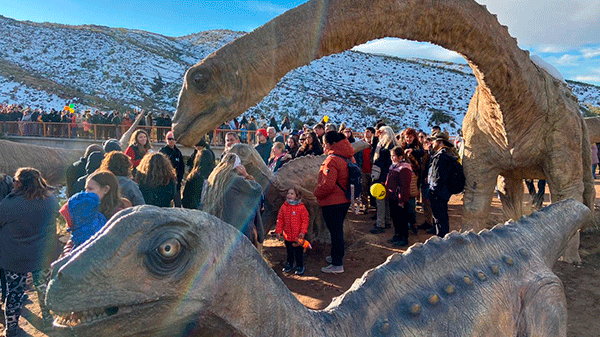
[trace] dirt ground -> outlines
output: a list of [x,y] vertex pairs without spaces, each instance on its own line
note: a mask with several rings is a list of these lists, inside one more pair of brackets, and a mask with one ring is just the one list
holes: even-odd
[[[365,271],[383,263],[390,254],[404,252],[396,248],[386,241],[392,237],[393,229],[389,229],[383,234],[375,235],[368,233],[374,222],[371,218],[375,213],[355,215],[349,212],[346,233],[346,249],[343,274],[325,274],[320,272],[320,268],[326,265],[324,259],[329,253],[329,246],[317,244],[305,255],[306,273],[302,276],[284,275],[281,271],[285,263],[286,256],[284,244],[273,238],[266,239],[264,247],[264,256],[275,271],[294,294],[306,307],[313,309],[324,309],[333,298],[342,294],[351,286],[355,279],[360,278]],[[579,337],[600,335],[600,289],[600,231],[593,229],[582,232],[580,253],[584,262],[578,266],[561,262],[557,262],[553,270],[560,278],[564,285],[568,306],[568,336]],[[45,334],[39,331],[42,325],[36,299],[35,292],[28,291],[30,299],[27,303],[20,324],[29,337],[58,336],[52,332]],[[449,208],[451,229],[460,229],[462,200],[460,196],[455,196],[450,200]],[[502,222],[502,214],[498,200],[494,197],[490,223]],[[409,241],[411,245],[417,242],[423,242],[431,236],[420,230],[417,235],[410,234]],[[600,198],[600,181],[596,180],[596,196]],[[596,218],[600,219],[600,209],[596,206]],[[548,205],[549,197],[547,193],[544,205]],[[596,205],[600,205],[600,200],[596,200]],[[419,223],[423,220],[419,217]]]

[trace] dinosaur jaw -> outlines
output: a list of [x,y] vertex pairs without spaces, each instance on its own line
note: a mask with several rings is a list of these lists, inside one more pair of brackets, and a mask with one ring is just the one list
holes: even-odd
[[[152,318],[160,314],[160,308],[166,308],[171,306],[174,302],[165,303],[162,301],[151,301],[149,302],[127,305],[99,307],[80,311],[55,311],[54,327],[56,331],[68,331],[75,332],[77,336],[103,336],[114,335],[125,336],[146,335],[152,331],[164,330],[165,321],[158,321]],[[125,326],[127,331],[122,331]]]

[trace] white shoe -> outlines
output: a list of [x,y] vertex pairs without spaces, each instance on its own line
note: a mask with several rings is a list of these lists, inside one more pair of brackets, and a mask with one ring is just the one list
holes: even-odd
[[326,262],[330,264],[332,264],[332,258],[331,256],[327,256],[325,259]]
[[335,266],[330,264],[326,267],[321,268],[321,271],[324,273],[330,273],[337,274],[345,272],[343,266]]

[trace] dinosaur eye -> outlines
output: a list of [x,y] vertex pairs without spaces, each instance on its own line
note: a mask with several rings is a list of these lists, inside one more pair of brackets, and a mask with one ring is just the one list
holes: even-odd
[[193,74],[191,78],[193,82],[194,85],[198,91],[203,92],[205,91],[208,85],[209,79],[209,74],[206,70],[200,69],[193,73]]
[[175,239],[170,239],[162,243],[158,248],[158,253],[163,257],[167,259],[170,259],[176,256],[177,256],[181,249],[181,245],[179,241]]

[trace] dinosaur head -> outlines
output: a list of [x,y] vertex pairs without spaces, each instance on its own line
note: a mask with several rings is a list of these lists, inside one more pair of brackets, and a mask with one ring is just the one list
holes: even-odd
[[258,152],[251,145],[240,143],[234,145],[229,151],[233,153],[236,153],[245,167],[249,174],[253,176],[257,182],[261,185],[264,192],[267,187],[274,178],[274,175],[266,165]]
[[178,142],[188,146],[193,146],[204,134],[217,128],[221,123],[242,113],[246,109],[238,109],[236,101],[236,92],[240,92],[240,83],[237,70],[227,69],[227,63],[216,61],[214,53],[201,62],[187,70],[179,97],[177,110],[173,118],[173,129]]
[[93,238],[54,265],[54,274],[48,288],[47,299],[48,306],[56,315],[55,328],[64,331],[70,330],[79,336],[174,336],[193,327],[209,331],[216,329],[221,333],[229,329],[218,317],[214,317],[210,310],[215,294],[225,292],[219,285],[218,280],[223,278],[224,265],[230,263],[242,263],[232,256],[243,250],[239,245],[249,244],[234,228],[203,212],[178,209],[163,209],[151,206],[141,206],[120,212]]

